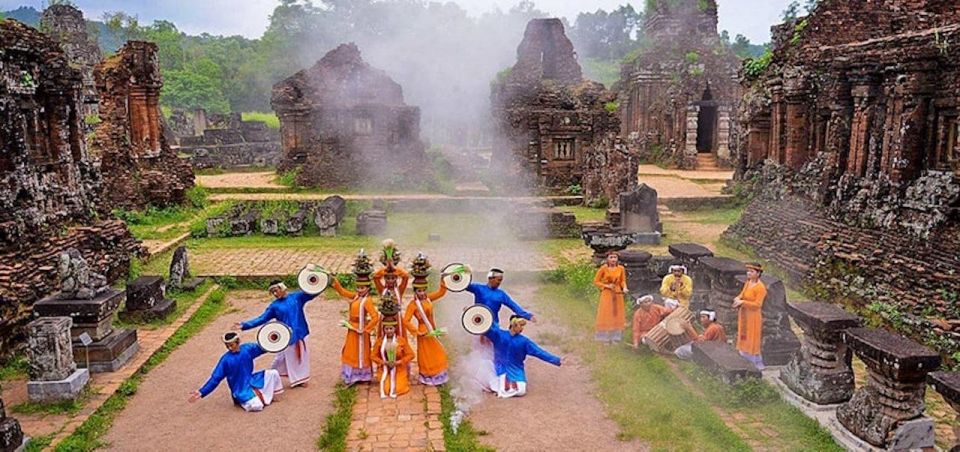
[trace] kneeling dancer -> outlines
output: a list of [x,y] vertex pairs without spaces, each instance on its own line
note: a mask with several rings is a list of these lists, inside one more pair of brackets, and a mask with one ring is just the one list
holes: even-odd
[[224,378],[226,378],[234,403],[249,412],[261,411],[273,401],[274,396],[283,392],[283,386],[279,373],[276,369],[264,370],[254,373],[254,359],[266,352],[258,344],[254,343],[241,344],[239,335],[234,332],[229,332],[223,335],[223,341],[228,351],[221,357],[208,381],[198,390],[194,391],[188,401],[192,403],[208,395],[215,390]]
[[706,342],[711,341],[726,342],[726,335],[725,330],[722,325],[716,322],[716,312],[712,310],[702,310],[699,314],[699,320],[704,329],[703,334],[698,334],[691,324],[685,324],[686,331],[692,342],[678,347],[675,351],[676,356],[682,359],[689,359],[692,355],[692,343],[695,342]]
[[[434,314],[433,303],[445,295],[447,289],[441,277],[439,289],[434,293],[427,294],[429,270],[431,266],[425,255],[419,254],[412,264],[414,298],[412,302],[408,304],[403,318],[403,322],[405,330],[416,335],[419,374],[418,378],[420,383],[433,386],[442,385],[448,381],[448,363],[445,349],[439,338],[446,331],[437,327]],[[416,326],[412,321],[415,317],[417,321]]]
[[376,330],[379,317],[377,310],[370,295],[372,264],[365,252],[361,250],[356,259],[353,267],[353,271],[356,277],[356,292],[343,288],[338,279],[334,276],[331,287],[342,297],[351,301],[348,310],[348,320],[342,320],[340,325],[347,329],[345,341],[341,353],[341,374],[343,382],[348,386],[358,382],[368,382],[372,380],[373,374],[370,353],[370,334]]
[[377,363],[380,394],[381,398],[395,398],[399,395],[409,393],[409,367],[414,357],[414,353],[405,336],[398,334],[400,305],[391,292],[383,292],[379,309],[381,314],[380,329],[377,340],[373,348],[373,361]]
[[494,360],[497,376],[496,380],[490,383],[491,389],[497,393],[499,398],[506,398],[525,395],[527,390],[527,380],[525,374],[524,361],[529,354],[556,366],[561,366],[563,359],[544,350],[527,337],[521,334],[526,324],[527,320],[517,315],[511,315],[509,331],[502,330],[495,323],[485,335],[494,345]]
[[[275,299],[259,317],[243,322],[235,324],[234,327],[241,330],[247,330],[258,327],[274,319],[286,324],[292,331],[289,345],[284,351],[277,354],[271,367],[280,371],[281,376],[287,376],[291,387],[306,384],[310,378],[310,361],[306,338],[310,333],[304,310],[305,304],[315,298],[317,294],[311,295],[298,290],[288,294],[286,285],[281,280],[273,280],[267,290]],[[313,270],[313,265],[307,267]]]

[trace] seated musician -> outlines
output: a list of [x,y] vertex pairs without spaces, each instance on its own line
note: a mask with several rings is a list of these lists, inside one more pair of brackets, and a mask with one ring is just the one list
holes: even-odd
[[659,293],[666,299],[677,300],[681,306],[688,308],[693,289],[693,283],[691,277],[686,274],[687,270],[685,266],[681,264],[671,265],[669,269],[670,273],[663,278]]
[[699,320],[704,329],[703,334],[698,334],[692,325],[688,323],[685,325],[687,333],[691,340],[691,342],[679,347],[675,350],[675,354],[682,359],[689,359],[692,355],[692,342],[699,342],[713,341],[722,342],[726,342],[726,335],[725,330],[721,324],[716,321],[716,312],[711,310],[702,310],[699,314]]
[[654,299],[652,295],[646,295],[636,299],[635,304],[635,310],[632,321],[632,347],[637,350],[641,342],[641,338],[666,317],[673,310],[653,303]]

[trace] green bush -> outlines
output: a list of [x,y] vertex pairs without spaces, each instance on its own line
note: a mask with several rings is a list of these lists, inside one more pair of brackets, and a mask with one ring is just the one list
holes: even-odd
[[750,58],[745,60],[743,68],[744,68],[744,75],[748,77],[746,78],[753,79],[760,77],[766,70],[770,64],[772,59],[772,51],[768,49],[760,58]]
[[689,52],[685,54],[685,59],[688,64],[697,64],[699,61],[700,56],[698,52],[694,51]]
[[612,113],[616,113],[619,109],[620,105],[619,102],[613,101],[605,103],[604,108],[607,112]]
[[207,204],[207,198],[208,194],[207,190],[203,187],[199,186],[195,186],[186,191],[186,195],[187,199],[192,207],[197,208],[204,208]]

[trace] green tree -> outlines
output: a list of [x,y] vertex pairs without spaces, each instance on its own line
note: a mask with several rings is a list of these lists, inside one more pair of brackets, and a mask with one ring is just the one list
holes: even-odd
[[212,113],[224,113],[230,111],[230,106],[221,90],[220,81],[188,70],[171,70],[164,73],[165,77],[161,100],[164,105],[174,108],[188,109],[203,108]]

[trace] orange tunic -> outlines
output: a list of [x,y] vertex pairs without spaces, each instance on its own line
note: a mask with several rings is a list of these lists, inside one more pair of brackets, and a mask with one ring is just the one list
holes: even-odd
[[[596,319],[596,332],[618,332],[623,330],[626,320],[624,298],[623,292],[626,288],[626,269],[621,265],[612,268],[604,264],[597,272],[593,283],[601,290]],[[611,284],[616,288],[610,289],[603,286]]]
[[[400,267],[394,267],[394,270],[397,275],[399,280],[397,286],[399,290],[397,294],[398,296],[397,301],[402,300],[401,296],[404,294],[407,287],[410,276],[407,271]],[[386,268],[381,268],[373,274],[373,279],[378,295],[383,293],[385,285],[383,279],[386,273]]]
[[[444,296],[447,290],[446,286],[441,284],[438,290],[427,295],[427,300],[421,301],[419,309],[416,300],[409,301],[403,319],[404,328],[411,334],[416,335],[419,374],[423,376],[431,377],[446,373],[448,368],[448,363],[444,347],[438,337],[426,335],[438,327],[434,316],[433,303]],[[414,317],[418,320],[416,326],[412,321]]]
[[[414,358],[414,354],[405,337],[399,336],[395,336],[397,340],[396,357],[395,365],[396,373],[395,377],[396,383],[396,395],[402,395],[410,391],[409,378],[409,364]],[[386,351],[382,350],[385,337],[381,335],[377,340],[372,350],[372,360],[378,364],[378,372],[376,377],[375,384],[379,384],[382,378],[383,384],[382,389],[384,394],[390,394],[391,390],[391,378],[389,374],[383,379],[384,373],[390,370],[384,365],[387,361]]]
[[358,369],[371,367],[370,334],[376,330],[379,319],[379,314],[371,297],[359,298],[356,293],[343,288],[337,279],[333,278],[332,286],[337,293],[344,298],[351,300],[349,308],[348,320],[353,329],[360,330],[363,334],[358,333],[351,329],[347,330],[344,345],[342,349],[341,358],[343,364]]
[[762,343],[762,306],[767,293],[765,286],[761,281],[753,284],[747,281],[738,297],[744,302],[739,308],[738,319],[738,330],[736,348],[740,351],[753,355],[760,355]]
[[640,308],[636,309],[632,321],[632,337],[634,346],[639,346],[640,339],[667,316],[670,314],[669,309],[663,306],[655,304],[651,306],[649,311],[645,311]]
[[726,332],[722,325],[716,322],[715,322],[706,328],[702,335],[691,335],[691,340],[698,342],[706,342],[711,341],[726,342]]

